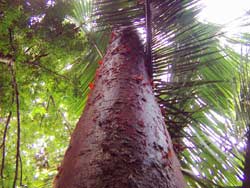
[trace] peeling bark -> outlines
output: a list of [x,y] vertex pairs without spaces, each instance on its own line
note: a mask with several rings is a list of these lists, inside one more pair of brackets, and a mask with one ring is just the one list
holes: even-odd
[[102,64],[97,72],[95,82],[83,114],[78,123],[72,135],[70,145],[66,151],[64,159],[54,182],[54,188],[184,188],[186,184],[184,182],[179,163],[174,153],[170,137],[166,129],[162,115],[154,96],[151,84],[145,66],[145,55],[137,34],[133,31],[129,29],[112,32],[112,38]]

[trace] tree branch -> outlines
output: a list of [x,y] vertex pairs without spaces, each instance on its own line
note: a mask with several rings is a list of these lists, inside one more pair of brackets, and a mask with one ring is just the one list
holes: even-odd
[[20,135],[21,131],[20,114],[20,107],[19,94],[18,85],[16,79],[16,75],[13,66],[9,65],[10,69],[12,78],[12,85],[15,95],[16,108],[17,122],[17,134],[16,151],[16,159],[15,174],[13,184],[13,188],[17,187],[16,186],[16,182],[18,178],[19,161],[20,157]]
[[4,64],[9,65],[12,63],[11,59],[10,59],[6,57],[0,57],[0,62]]
[[[4,131],[2,145],[1,143],[1,147],[3,147],[2,154],[2,158],[1,167],[0,176],[2,179],[4,174],[5,158],[5,146],[7,133],[9,126],[10,121],[12,116],[12,111],[10,111],[8,116],[7,119]],[[11,105],[13,105],[15,96],[14,88],[13,90],[12,93]],[[11,63],[7,63],[9,64],[10,67],[11,65]]]
[[0,177],[3,178],[3,173],[5,165],[5,146],[7,133],[10,121],[12,115],[12,111],[10,111],[6,122],[3,136],[2,145],[1,144],[2,148],[2,160],[1,164]]
[[[66,126],[70,136],[71,134],[72,136],[72,131],[70,127],[71,127],[70,123],[68,121],[61,110],[62,109],[58,109],[58,112],[60,112],[60,114],[65,122],[65,126]],[[54,106],[56,107],[55,101],[52,95],[51,94],[50,98]]]
[[48,53],[40,53],[40,54],[35,56],[34,60],[31,62],[29,63],[33,63],[31,64],[35,63],[43,57],[45,57],[49,55]]
[[22,165],[22,160],[21,155],[19,155],[20,165],[20,186],[23,186],[22,181],[23,171],[22,168],[23,170]]
[[64,126],[65,125],[66,126],[70,136],[72,135],[72,131],[70,127],[71,127],[71,126],[67,119],[64,115],[62,111],[59,109],[58,108],[58,113],[59,111],[62,117],[65,122]]
[[11,47],[14,52],[16,51],[16,48],[14,47],[13,40],[13,34],[11,29],[9,28],[8,27],[9,35],[9,42]]
[[49,73],[62,78],[71,82],[72,82],[69,78],[54,71],[49,69],[42,65],[38,63],[32,62],[33,63],[27,62],[26,63],[26,64],[34,67],[38,67]]

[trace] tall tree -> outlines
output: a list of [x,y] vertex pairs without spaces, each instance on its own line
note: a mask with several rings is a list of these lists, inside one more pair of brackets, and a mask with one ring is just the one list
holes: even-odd
[[71,142],[57,176],[55,180],[55,187],[59,188],[66,187],[70,188],[91,187],[101,188],[102,187],[145,187],[180,188],[185,187],[184,180],[180,170],[180,165],[174,153],[170,137],[168,133],[159,107],[155,100],[151,84],[150,78],[146,70],[145,61],[145,56],[141,42],[136,31],[130,28],[112,31],[112,38],[106,54],[103,60],[103,64],[97,71],[96,79],[88,103],[82,116],[72,136]]

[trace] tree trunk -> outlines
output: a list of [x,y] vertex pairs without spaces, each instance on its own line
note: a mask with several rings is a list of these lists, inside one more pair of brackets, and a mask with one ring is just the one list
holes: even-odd
[[71,139],[70,145],[65,154],[64,159],[54,182],[54,188],[184,188],[186,184],[184,182],[179,163],[174,153],[171,141],[165,125],[163,117],[154,96],[144,62],[144,55],[143,48],[136,32],[130,29],[123,29],[112,32],[111,41],[102,64],[97,72],[95,82],[83,114],[79,121]]
[[245,157],[244,172],[244,176],[242,188],[250,188],[250,125],[247,125],[248,128],[247,135],[246,150]]

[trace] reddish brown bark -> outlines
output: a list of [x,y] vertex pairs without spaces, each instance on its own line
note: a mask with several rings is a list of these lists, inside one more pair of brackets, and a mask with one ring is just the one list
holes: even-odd
[[65,154],[65,156],[54,183],[54,188],[183,188],[185,185],[180,169],[179,163],[173,151],[171,141],[165,126],[161,112],[156,102],[144,63],[144,56],[143,49],[136,33],[127,29],[112,34],[112,39],[102,65],[97,72],[96,80],[87,105],[82,116],[79,121],[71,139],[70,145]]

